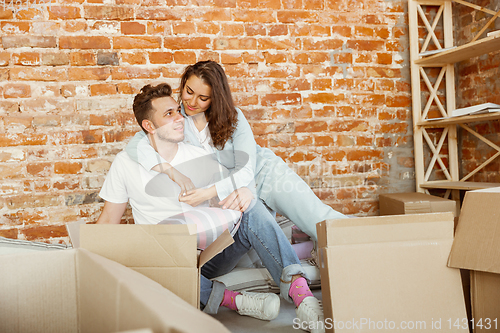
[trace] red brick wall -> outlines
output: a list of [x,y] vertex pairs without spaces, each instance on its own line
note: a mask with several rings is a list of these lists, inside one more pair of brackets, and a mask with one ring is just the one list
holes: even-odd
[[[500,104],[500,51],[474,58],[457,64],[457,107],[463,107],[488,102]],[[467,174],[496,153],[496,151],[464,130],[460,130],[461,154],[461,175]],[[468,7],[457,5],[455,12],[456,37],[459,45],[472,40],[481,29],[490,19],[492,15],[478,11]],[[500,145],[500,120],[483,123],[474,123],[468,124],[474,129],[497,145]],[[471,180],[478,181],[486,181],[500,183],[500,161],[498,157],[482,171],[475,175]],[[500,10],[500,2],[493,0],[475,0],[471,3],[496,11]],[[495,30],[500,30],[500,18],[497,18],[490,26],[482,36],[486,36],[486,33]]]
[[258,143],[271,148],[302,176],[326,203],[347,214],[372,215],[378,212],[378,193],[414,190],[406,5],[406,1],[368,0],[203,0],[199,1],[151,0],[52,0],[51,6],[43,6],[39,1],[23,2],[14,6],[0,4],[1,35],[0,70],[0,236],[51,242],[68,242],[64,223],[80,219],[95,221],[102,207],[98,193],[114,155],[122,149],[138,127],[131,113],[131,102],[134,94],[146,83],[166,81],[176,87],[184,65],[210,58],[222,63],[229,77],[235,99],[250,121]]

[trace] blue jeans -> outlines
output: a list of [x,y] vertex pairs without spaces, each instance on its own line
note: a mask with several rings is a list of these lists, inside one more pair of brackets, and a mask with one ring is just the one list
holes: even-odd
[[280,288],[281,296],[290,302],[292,301],[288,294],[290,286],[291,276],[299,274],[306,277],[305,273],[296,254],[287,238],[269,211],[260,200],[253,200],[251,205],[243,214],[239,228],[234,237],[235,242],[213,258],[202,267],[201,271],[200,294],[200,301],[205,312],[215,314],[222,300],[225,287],[223,283],[209,280],[230,272],[236,265],[243,255],[253,247],[276,283]]

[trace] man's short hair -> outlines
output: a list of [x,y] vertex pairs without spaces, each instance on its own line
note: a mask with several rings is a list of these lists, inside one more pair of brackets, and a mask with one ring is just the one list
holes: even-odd
[[155,86],[147,85],[142,88],[140,93],[135,96],[133,104],[133,111],[135,116],[138,123],[146,134],[149,132],[142,126],[142,121],[146,119],[151,121],[151,112],[153,108],[152,101],[157,98],[166,97],[171,97],[172,89],[170,85],[166,83],[162,83]]

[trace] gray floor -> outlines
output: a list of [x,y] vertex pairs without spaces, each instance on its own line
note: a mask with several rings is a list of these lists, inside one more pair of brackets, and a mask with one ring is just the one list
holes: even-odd
[[[218,314],[213,316],[218,320],[224,324],[231,332],[236,333],[256,333],[254,332],[265,333],[269,332],[278,333],[289,333],[296,332],[294,333],[302,332],[293,328],[293,321],[296,317],[295,312],[295,305],[281,299],[280,315],[274,321],[264,321],[245,316],[241,316],[234,311],[221,307]],[[321,290],[313,290],[313,294],[319,299],[321,300]]]

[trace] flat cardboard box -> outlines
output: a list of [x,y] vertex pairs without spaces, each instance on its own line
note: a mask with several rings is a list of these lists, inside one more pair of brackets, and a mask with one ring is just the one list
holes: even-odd
[[71,232],[70,236],[80,247],[122,264],[152,279],[171,291],[195,307],[199,307],[200,286],[200,268],[208,261],[234,241],[227,230],[198,256],[197,243],[196,225],[144,225],[122,224],[118,225],[96,224],[76,224],[79,229],[79,237],[75,235],[75,230]]
[[447,199],[418,192],[411,192],[407,193],[401,193],[379,194],[379,205],[380,215],[392,215],[415,214],[446,212],[452,212],[456,218],[458,209],[456,201]]
[[83,249],[49,251],[0,255],[0,332],[38,332],[42,333],[65,332],[121,332],[125,331],[146,332],[229,332],[223,325],[210,316],[201,312],[155,282],[124,266]]
[[[500,329],[500,203],[500,187],[481,190],[468,191],[465,195],[454,241],[448,264],[451,267],[471,270],[471,289],[472,317],[474,321],[474,332],[495,331]],[[488,321],[496,325],[496,329],[488,329],[483,325]],[[480,319],[482,325],[477,325]]]
[[325,325],[328,332],[369,332],[404,331],[408,330],[422,332],[437,330],[439,325],[445,332],[468,331],[467,327],[449,327],[448,318],[467,318],[461,281],[460,271],[446,266],[453,239],[453,213],[447,213],[382,216],[323,221],[317,224],[323,304],[325,315]]

